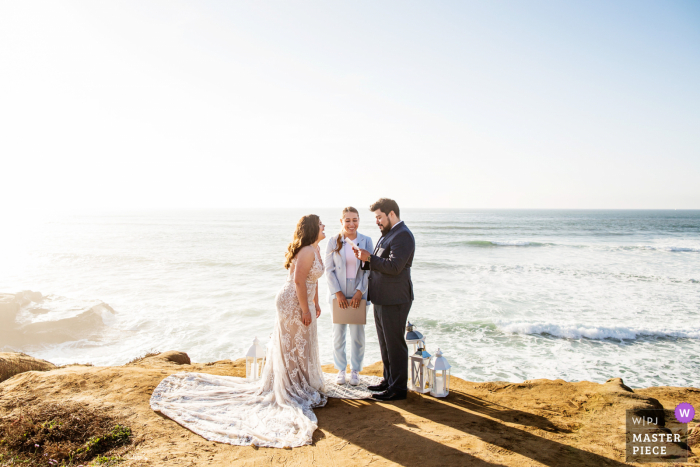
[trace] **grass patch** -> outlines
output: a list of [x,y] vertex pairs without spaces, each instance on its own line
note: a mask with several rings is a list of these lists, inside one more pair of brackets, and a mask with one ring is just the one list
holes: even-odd
[[161,352],[154,350],[156,349],[152,349],[148,351],[143,355],[138,357],[137,357],[128,362],[127,364],[131,364],[139,362],[147,358],[159,355]]
[[17,357],[8,359],[0,358],[0,382],[4,381],[15,375],[28,371],[47,371],[55,368],[52,364],[39,360],[34,360],[30,357],[24,354],[17,354]]
[[111,466],[116,465],[124,461],[123,457],[117,456],[113,456],[109,457],[103,456],[98,456],[93,460],[93,464],[96,465],[107,466]]
[[82,405],[71,404],[44,404],[23,410],[18,414],[0,419],[0,465],[21,464],[29,466],[54,466],[85,465],[89,462],[98,463],[102,465],[115,465],[122,460],[117,451],[132,444],[132,433],[130,428],[119,423],[109,415]]

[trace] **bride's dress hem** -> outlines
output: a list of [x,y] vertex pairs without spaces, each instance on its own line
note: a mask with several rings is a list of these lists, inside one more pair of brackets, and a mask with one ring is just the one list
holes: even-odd
[[[296,262],[294,257],[286,282],[276,296],[276,319],[261,378],[257,381],[199,373],[178,373],[165,378],[154,391],[151,400],[151,407],[207,439],[237,445],[253,445],[279,448],[311,445],[314,431],[318,428],[318,420],[312,409],[326,405],[327,384],[321,368],[315,313],[311,313],[311,323],[307,326],[301,322],[302,310],[293,279]],[[314,309],[313,298],[316,294],[317,280],[323,275],[323,264],[318,249],[306,280],[307,303],[310,310]]]
[[313,433],[318,427],[318,420],[312,409],[326,405],[328,397],[347,399],[368,399],[373,393],[366,388],[379,383],[379,377],[361,375],[359,386],[333,384],[334,375],[322,373],[327,393],[318,393],[318,398],[301,405],[289,405],[265,402],[266,394],[259,393],[260,381],[251,382],[243,378],[189,372],[183,372],[168,376],[155,389],[150,402],[151,408],[208,440],[242,446],[253,445],[261,447],[288,448],[313,444]]

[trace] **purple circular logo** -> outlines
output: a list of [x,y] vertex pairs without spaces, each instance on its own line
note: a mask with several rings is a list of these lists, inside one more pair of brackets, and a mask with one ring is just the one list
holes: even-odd
[[687,423],[694,419],[695,411],[692,405],[686,402],[684,402],[677,405],[675,409],[675,416],[679,423]]

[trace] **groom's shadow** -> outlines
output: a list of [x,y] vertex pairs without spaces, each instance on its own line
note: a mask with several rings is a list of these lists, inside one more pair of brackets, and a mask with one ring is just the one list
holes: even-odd
[[388,405],[365,401],[334,399],[329,399],[327,406],[316,411],[319,422],[319,428],[314,435],[314,443],[326,438],[324,431],[347,441],[338,445],[337,450],[359,448],[382,457],[392,462],[406,466],[420,465],[431,466],[458,465],[491,466],[503,464],[490,463],[442,443],[434,436],[424,433],[421,427],[406,419],[402,413]]
[[405,404],[402,409],[422,418],[438,423],[476,438],[485,443],[489,451],[504,455],[516,454],[527,457],[544,465],[551,466],[571,465],[596,467],[601,466],[614,466],[621,467],[627,465],[616,460],[581,449],[553,440],[548,435],[542,436],[520,427],[509,425],[514,424],[531,427],[553,434],[569,434],[573,431],[555,425],[545,417],[514,409],[478,398],[461,391],[451,391],[448,397],[441,399],[419,396],[413,393],[413,403]]
[[573,465],[622,467],[626,464],[537,434],[528,429],[509,425],[513,424],[535,428],[552,434],[566,434],[572,431],[557,426],[544,417],[498,405],[460,391],[452,391],[446,399],[440,399],[409,393],[407,400],[385,404],[365,401],[330,399],[328,405],[331,410],[317,410],[319,428],[360,448],[402,465],[502,465],[487,462],[465,451],[480,452],[480,457],[499,457],[510,456],[526,457],[547,466]]
[[[550,432],[563,433],[571,433],[571,430],[557,426],[545,417],[518,410],[499,404],[456,390],[451,390],[448,397],[445,400],[464,409],[498,419],[507,423],[516,423],[522,425],[529,426]],[[440,399],[421,397],[418,403],[429,404],[435,402],[439,402]]]

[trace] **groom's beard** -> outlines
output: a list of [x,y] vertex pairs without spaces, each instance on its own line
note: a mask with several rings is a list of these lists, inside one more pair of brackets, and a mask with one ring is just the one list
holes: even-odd
[[390,231],[391,230],[391,226],[390,225],[385,227],[381,225],[379,225],[380,229],[381,234],[382,232],[382,236],[383,236],[387,235]]

